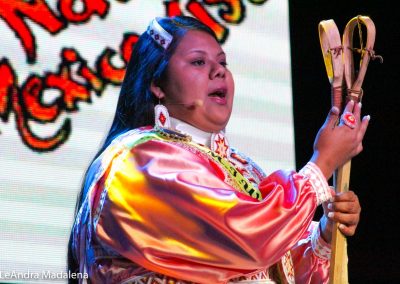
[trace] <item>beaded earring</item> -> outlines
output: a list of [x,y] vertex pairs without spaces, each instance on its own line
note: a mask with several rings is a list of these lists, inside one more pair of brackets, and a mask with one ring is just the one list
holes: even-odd
[[160,99],[159,102],[157,105],[156,104],[154,109],[155,117],[155,125],[160,128],[171,128],[170,116],[169,115],[167,108],[163,105],[162,105]]

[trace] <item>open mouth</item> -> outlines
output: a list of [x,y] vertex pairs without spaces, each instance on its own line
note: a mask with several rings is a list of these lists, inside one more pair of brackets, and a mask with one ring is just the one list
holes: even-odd
[[208,95],[210,99],[219,105],[221,105],[223,106],[227,104],[227,89],[225,88],[218,88],[213,91]]
[[226,96],[227,90],[225,89],[218,89],[214,91],[207,96],[211,96],[209,97],[225,98]]

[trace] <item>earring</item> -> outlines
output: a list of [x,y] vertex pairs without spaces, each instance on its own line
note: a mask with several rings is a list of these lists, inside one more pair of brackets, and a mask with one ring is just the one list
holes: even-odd
[[155,116],[155,124],[157,127],[164,128],[171,128],[170,117],[167,108],[163,105],[161,103],[159,99],[159,103],[155,106],[154,110]]

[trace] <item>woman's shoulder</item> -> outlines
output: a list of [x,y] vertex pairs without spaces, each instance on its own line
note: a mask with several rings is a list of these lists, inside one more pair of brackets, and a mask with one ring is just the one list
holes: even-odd
[[151,126],[145,126],[138,128],[129,130],[119,135],[115,138],[113,140],[110,145],[112,147],[120,146],[126,148],[130,149],[135,147],[137,145],[153,139],[157,139],[157,135],[155,129]]
[[113,161],[121,157],[125,153],[129,152],[138,145],[139,145],[148,141],[158,139],[155,131],[152,126],[146,126],[138,128],[129,130],[122,133],[116,136],[111,142],[93,162],[90,167],[101,171]]
[[114,139],[110,145],[113,147],[117,146],[121,146],[128,149],[131,149],[138,145],[149,141],[176,142],[190,142],[190,137],[186,135],[176,131],[170,129],[153,127],[154,126],[145,126],[139,128],[133,129],[121,134]]

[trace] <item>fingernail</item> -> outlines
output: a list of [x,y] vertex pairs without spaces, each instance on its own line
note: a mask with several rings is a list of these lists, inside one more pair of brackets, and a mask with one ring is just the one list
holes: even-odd
[[345,225],[343,224],[339,224],[338,227],[340,229],[344,229],[345,227]]
[[328,209],[331,210],[332,210],[333,206],[332,203],[329,203],[327,206]]
[[370,115],[368,115],[363,118],[369,121],[371,119]]
[[360,101],[358,104],[360,108],[362,107],[362,103]]
[[333,218],[334,214],[333,212],[329,212],[327,216],[329,217],[327,218]]

